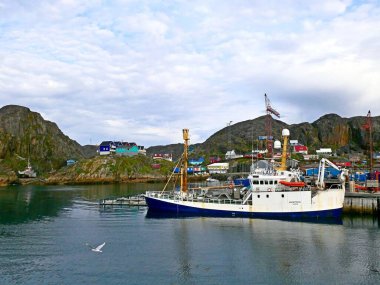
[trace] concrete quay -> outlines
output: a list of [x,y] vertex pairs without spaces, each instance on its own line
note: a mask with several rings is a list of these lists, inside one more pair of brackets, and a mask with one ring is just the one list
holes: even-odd
[[349,214],[367,214],[371,215],[380,216],[380,192],[375,193],[357,192],[346,192],[344,201],[343,212]]

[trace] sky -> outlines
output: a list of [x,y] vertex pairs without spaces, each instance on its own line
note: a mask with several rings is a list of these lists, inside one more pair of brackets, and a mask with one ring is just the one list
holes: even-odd
[[182,128],[190,129],[191,143],[202,143],[210,136],[227,125],[253,119],[265,114],[264,93],[268,95],[272,107],[280,113],[280,120],[289,124],[314,121],[325,114],[334,113],[343,117],[366,116],[369,109],[374,117],[380,115],[380,1],[318,0],[265,0],[261,1],[251,0],[103,0],[52,0],[36,1],[0,0],[0,106],[21,105],[41,114],[45,119],[56,123],[63,133],[82,145],[99,143],[104,140],[131,141],[146,147],[182,142]]

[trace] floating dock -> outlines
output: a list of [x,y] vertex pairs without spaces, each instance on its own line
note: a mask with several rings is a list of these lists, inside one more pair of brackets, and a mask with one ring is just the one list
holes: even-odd
[[133,206],[146,206],[146,202],[144,197],[143,195],[139,195],[137,196],[126,197],[114,198],[110,198],[104,199],[99,202],[99,205],[104,206],[111,205],[117,205],[122,206],[120,205]]

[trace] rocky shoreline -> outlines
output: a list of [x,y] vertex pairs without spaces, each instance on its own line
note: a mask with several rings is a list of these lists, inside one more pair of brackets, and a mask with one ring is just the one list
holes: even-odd
[[[12,185],[88,185],[95,184],[115,184],[138,183],[163,183],[168,180],[168,176],[150,176],[128,177],[99,177],[95,178],[87,177],[81,177],[79,176],[75,178],[69,177],[57,177],[53,176],[45,178],[20,178],[16,176],[8,177],[0,176],[0,187],[4,187]],[[199,181],[205,181],[208,176],[197,176],[195,177],[190,177],[188,180],[194,182]]]

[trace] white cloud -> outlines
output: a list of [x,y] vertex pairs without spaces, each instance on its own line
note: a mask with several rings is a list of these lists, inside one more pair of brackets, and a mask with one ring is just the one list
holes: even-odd
[[0,5],[0,93],[3,104],[19,104],[41,113],[48,119],[57,123],[64,133],[82,144],[93,143],[108,139],[125,138],[147,146],[181,142],[181,128],[190,128],[193,143],[203,141],[231,120],[235,123],[264,115],[264,93],[268,94],[274,106],[283,116],[285,122],[292,123],[311,121],[328,112],[333,112],[343,116],[365,115],[370,107],[375,116],[380,112],[377,97],[379,93],[380,8],[377,2],[368,1],[244,1],[179,1],[173,2],[151,1],[51,1],[42,2],[6,1]]

